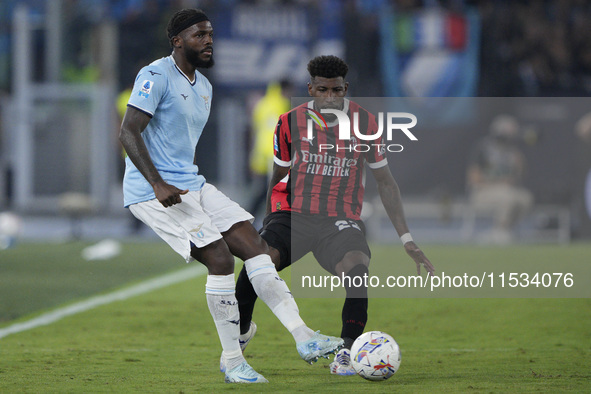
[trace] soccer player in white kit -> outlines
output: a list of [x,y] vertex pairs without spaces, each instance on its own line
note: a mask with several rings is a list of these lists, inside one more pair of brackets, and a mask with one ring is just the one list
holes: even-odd
[[[308,328],[301,318],[296,304],[286,284],[280,279],[270,258],[268,246],[251,224],[252,216],[205,180],[194,163],[195,148],[209,115],[212,101],[212,88],[210,82],[196,69],[213,67],[213,28],[207,16],[199,9],[185,9],[176,13],[169,22],[167,30],[173,54],[153,62],[138,73],[121,127],[119,138],[128,155],[123,185],[125,206],[139,219],[149,226],[188,262],[196,259],[209,269],[205,290],[208,306],[216,326],[222,347],[221,368],[225,375],[225,381],[233,383],[259,383],[268,381],[244,360],[239,341],[239,313],[235,293],[234,270],[234,255],[243,260],[254,289],[293,336],[300,356],[309,363],[336,351],[343,345],[342,339],[323,335]],[[252,336],[257,327],[253,325]]]

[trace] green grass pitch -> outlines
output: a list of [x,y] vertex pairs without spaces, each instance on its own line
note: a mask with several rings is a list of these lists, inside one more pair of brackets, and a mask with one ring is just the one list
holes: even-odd
[[[260,329],[245,353],[248,362],[271,382],[266,385],[225,385],[217,366],[221,349],[204,297],[205,276],[171,286],[64,318],[56,323],[0,338],[0,392],[45,392],[76,393],[97,392],[140,393],[151,392],[180,393],[242,390],[256,392],[522,392],[591,392],[591,300],[587,298],[560,299],[540,298],[383,298],[370,300],[368,330],[382,330],[392,335],[400,345],[402,357],[401,369],[389,381],[369,382],[356,376],[346,377],[330,376],[327,361],[323,359],[311,366],[299,359],[292,338],[263,303],[259,303],[254,317]],[[19,244],[16,248],[0,252],[0,328],[29,319],[44,311],[184,267],[182,260],[161,243],[125,244],[121,255],[109,261],[86,262],[79,257],[84,243],[62,244]],[[499,253],[506,259],[537,258],[590,261],[591,245],[567,246],[519,246],[501,250],[463,246],[428,246],[424,249],[437,268],[445,259],[486,259]],[[333,335],[339,335],[342,298],[299,298],[298,303],[302,316],[311,328]],[[375,245],[372,260],[389,259],[411,264],[400,246],[390,248]],[[290,283],[288,270],[281,275]]]

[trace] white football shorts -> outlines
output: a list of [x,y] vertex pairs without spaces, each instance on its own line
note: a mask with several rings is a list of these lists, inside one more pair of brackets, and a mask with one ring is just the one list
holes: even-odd
[[191,243],[200,248],[222,238],[222,233],[230,229],[234,224],[244,221],[254,221],[253,216],[221,192],[213,185],[206,183],[200,191],[191,191],[181,196],[182,202],[166,208],[156,199],[130,205],[129,208],[133,215],[150,227],[167,243],[188,262],[193,260],[190,254]]

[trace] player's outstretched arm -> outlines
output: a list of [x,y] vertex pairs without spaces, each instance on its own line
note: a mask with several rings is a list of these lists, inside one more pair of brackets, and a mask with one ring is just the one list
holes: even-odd
[[181,202],[180,194],[186,194],[189,190],[181,190],[172,185],[166,183],[161,177],[151,159],[148,151],[141,134],[151,119],[149,116],[134,108],[128,107],[124,116],[120,130],[119,139],[131,161],[150,184],[153,188],[157,199],[163,206],[167,207]]
[[[405,219],[399,187],[394,179],[388,166],[387,165],[376,169],[371,169],[377,183],[378,190],[383,205],[389,217],[399,236],[410,233]],[[412,258],[416,265],[419,276],[422,265],[431,276],[435,270],[432,264],[415,242],[411,240],[404,243],[404,247],[408,255]]]

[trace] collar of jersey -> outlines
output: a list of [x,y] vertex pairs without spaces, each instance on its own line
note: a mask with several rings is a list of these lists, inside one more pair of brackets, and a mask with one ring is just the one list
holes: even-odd
[[170,57],[175,67],[179,73],[187,79],[187,80],[192,86],[195,85],[196,81],[196,75],[194,76],[194,80],[191,82],[190,78],[178,67],[172,55],[168,56]]
[[[349,100],[345,98],[344,101],[343,112],[347,113],[349,109]],[[338,125],[338,119],[336,119],[336,120],[330,123],[327,122],[327,126],[330,127],[336,127],[334,126]],[[313,100],[309,102],[308,103],[308,108],[310,109],[314,109],[314,102]]]

